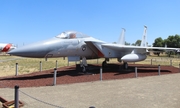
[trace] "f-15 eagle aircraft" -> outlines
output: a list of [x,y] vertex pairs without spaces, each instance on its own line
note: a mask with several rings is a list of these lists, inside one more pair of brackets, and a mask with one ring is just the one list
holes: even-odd
[[9,43],[0,43],[0,52],[7,52],[11,50],[16,48],[16,47]]
[[[142,41],[141,46],[128,46],[121,44],[117,44],[107,43],[103,41],[94,38],[81,33],[76,31],[66,31],[51,39],[40,42],[35,43],[21,47],[20,47],[9,52],[9,54],[19,56],[37,58],[41,58],[62,57],[68,57],[69,62],[70,61],[81,61],[81,63],[83,67],[87,66],[86,58],[87,59],[105,58],[105,60],[102,64],[104,67],[109,59],[110,58],[116,58],[119,62],[123,61],[124,65],[123,63],[124,68],[127,68],[128,66],[127,62],[136,62],[141,61],[146,59],[146,50],[149,49],[161,49],[176,50],[176,48],[153,47],[148,47],[147,48],[145,38],[146,40],[146,32],[147,28],[145,25],[143,37]],[[125,37],[121,38],[124,39],[124,38]],[[84,70],[85,72],[85,67]]]

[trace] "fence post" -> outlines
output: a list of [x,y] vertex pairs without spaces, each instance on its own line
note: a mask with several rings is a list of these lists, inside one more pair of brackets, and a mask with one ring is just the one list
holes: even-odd
[[15,108],[19,108],[19,86],[16,85],[14,88],[15,88]]
[[56,70],[58,66],[58,61],[56,59]]
[[152,64],[152,58],[151,60],[151,66]]
[[18,76],[18,63],[16,63],[16,72],[15,76]]
[[100,79],[102,82],[102,66],[100,69]]
[[160,75],[160,69],[161,71],[160,65],[158,65],[158,75]]
[[138,76],[137,71],[137,67],[135,67],[135,75],[136,79]]
[[56,84],[56,82],[57,70],[58,69],[54,68],[54,75],[53,86],[57,85]]
[[42,62],[40,60],[40,73],[42,70]]
[[170,66],[172,66],[172,58],[170,61]]

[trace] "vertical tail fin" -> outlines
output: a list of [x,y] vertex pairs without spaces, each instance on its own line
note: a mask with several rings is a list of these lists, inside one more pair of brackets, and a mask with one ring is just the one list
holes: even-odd
[[144,26],[144,30],[142,39],[141,43],[141,47],[147,47],[146,39],[147,33],[147,26]]
[[123,28],[122,27],[122,31],[119,39],[117,43],[117,44],[124,45],[125,45],[125,31],[127,31]]

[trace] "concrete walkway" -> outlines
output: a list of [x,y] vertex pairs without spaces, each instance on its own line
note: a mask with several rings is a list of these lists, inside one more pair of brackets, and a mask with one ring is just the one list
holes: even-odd
[[[68,108],[88,108],[92,106],[96,108],[180,108],[180,73],[176,74],[173,74],[157,76],[145,77],[141,78],[137,78],[118,80],[102,81],[83,83],[70,84],[66,85],[49,86],[43,87],[21,88],[19,94],[20,100],[26,105],[22,108],[53,108],[57,107]],[[8,100],[14,100],[14,89],[6,88],[2,88],[4,89],[0,89],[0,96]]]

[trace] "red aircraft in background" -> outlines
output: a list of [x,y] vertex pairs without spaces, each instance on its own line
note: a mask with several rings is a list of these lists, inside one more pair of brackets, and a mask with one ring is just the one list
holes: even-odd
[[12,45],[14,44],[7,43],[0,43],[0,52],[7,52],[11,50],[16,48],[16,47]]

